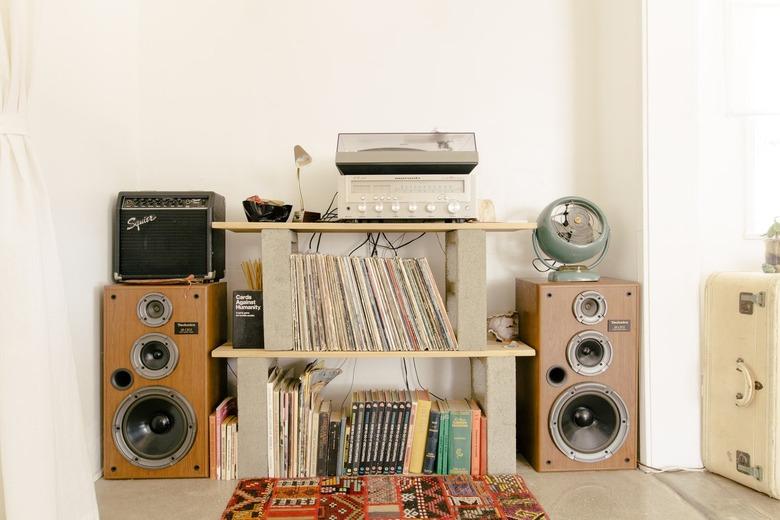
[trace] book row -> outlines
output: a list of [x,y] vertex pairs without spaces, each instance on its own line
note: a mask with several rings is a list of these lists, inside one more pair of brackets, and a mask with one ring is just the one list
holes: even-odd
[[237,478],[238,440],[238,422],[237,403],[235,397],[226,397],[209,416],[209,448],[210,478],[221,480],[233,480]]
[[354,391],[351,395],[351,402],[345,407],[320,398],[319,392],[339,369],[327,369],[311,363],[300,377],[296,377],[276,367],[270,372],[268,387],[268,463],[270,476],[288,478],[323,476],[413,474],[485,474],[487,458],[487,419],[476,401],[468,399],[440,400],[432,399],[428,391],[399,389]]
[[337,256],[314,254],[292,254],[291,269],[294,349],[306,351],[338,350],[355,351],[390,351],[457,350],[457,342],[442,299],[426,259]]

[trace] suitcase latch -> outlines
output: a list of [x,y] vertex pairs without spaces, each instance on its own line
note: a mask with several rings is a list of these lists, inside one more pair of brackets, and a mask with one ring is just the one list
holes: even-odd
[[762,466],[750,466],[750,454],[737,450],[736,453],[736,469],[740,472],[752,476],[757,480],[761,481],[763,476]]
[[754,303],[764,308],[766,296],[765,292],[754,293],[746,292],[741,292],[739,295],[739,313],[747,315],[753,315]]

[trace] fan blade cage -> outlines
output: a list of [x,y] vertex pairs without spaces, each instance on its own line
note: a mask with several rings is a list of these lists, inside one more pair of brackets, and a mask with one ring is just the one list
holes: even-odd
[[603,223],[596,212],[592,209],[577,202],[565,202],[554,207],[551,213],[550,220],[557,235],[566,242],[577,245],[588,245],[600,239],[604,232]]

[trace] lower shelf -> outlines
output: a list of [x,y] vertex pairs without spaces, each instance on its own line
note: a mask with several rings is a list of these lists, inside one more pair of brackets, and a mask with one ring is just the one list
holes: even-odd
[[217,358],[324,358],[463,358],[512,357],[532,357],[536,355],[535,351],[532,347],[520,342],[515,342],[512,347],[508,343],[490,342],[483,349],[450,351],[393,351],[371,352],[341,351],[311,351],[271,350],[247,348],[234,348],[231,343],[227,343],[213,350],[211,356]]

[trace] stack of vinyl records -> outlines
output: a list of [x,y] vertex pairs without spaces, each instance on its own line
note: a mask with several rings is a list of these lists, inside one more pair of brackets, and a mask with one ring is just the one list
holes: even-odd
[[456,339],[443,302],[426,259],[336,256],[305,254],[295,254],[291,256],[292,266],[294,349],[305,351],[398,351],[457,350]]

